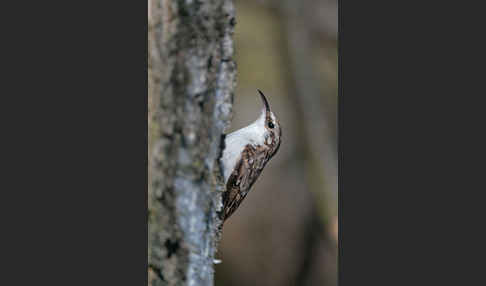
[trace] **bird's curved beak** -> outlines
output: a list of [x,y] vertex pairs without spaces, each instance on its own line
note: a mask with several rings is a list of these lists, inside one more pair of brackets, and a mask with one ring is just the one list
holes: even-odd
[[257,90],[259,93],[265,107],[266,111],[266,112],[270,112],[270,107],[268,102],[266,98],[262,92],[262,90],[261,92],[258,88]]

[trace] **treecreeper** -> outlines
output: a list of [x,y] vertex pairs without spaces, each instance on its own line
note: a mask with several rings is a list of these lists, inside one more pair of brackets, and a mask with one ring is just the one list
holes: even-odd
[[218,214],[223,223],[233,214],[243,201],[269,161],[277,152],[281,143],[282,131],[279,120],[271,110],[270,106],[264,94],[258,89],[263,104],[263,108],[261,114],[256,121],[245,127],[226,135],[224,142],[225,148],[221,158],[226,189],[222,196],[223,210]]

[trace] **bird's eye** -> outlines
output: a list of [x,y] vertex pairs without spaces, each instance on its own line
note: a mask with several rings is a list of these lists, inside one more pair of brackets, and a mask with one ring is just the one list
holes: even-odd
[[275,127],[273,123],[274,122],[269,122],[268,125],[269,128],[273,129]]

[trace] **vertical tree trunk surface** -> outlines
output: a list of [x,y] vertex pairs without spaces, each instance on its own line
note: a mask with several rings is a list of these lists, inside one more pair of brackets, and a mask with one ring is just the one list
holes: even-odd
[[223,189],[219,160],[222,150],[222,135],[230,120],[236,69],[233,59],[233,43],[232,36],[235,23],[235,18],[232,0],[199,1],[195,0],[149,0],[148,51],[148,102],[149,106],[148,187],[149,224],[148,243],[148,285],[213,285],[213,262],[218,236],[219,220],[215,212],[221,209],[221,193]]

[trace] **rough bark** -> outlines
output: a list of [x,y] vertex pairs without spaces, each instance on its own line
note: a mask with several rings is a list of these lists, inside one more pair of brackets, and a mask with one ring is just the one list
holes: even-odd
[[232,0],[199,1],[195,0],[149,0],[148,55],[149,138],[148,155],[148,226],[148,285],[213,285],[213,261],[219,236],[218,229],[220,222],[216,214],[221,208],[221,193],[223,189],[219,160],[222,150],[222,135],[230,120],[236,69],[233,59],[233,44],[232,37],[235,20]]

